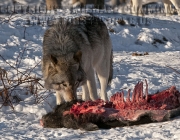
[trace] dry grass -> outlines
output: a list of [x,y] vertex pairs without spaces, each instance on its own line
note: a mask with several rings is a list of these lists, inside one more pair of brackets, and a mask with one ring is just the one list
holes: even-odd
[[[14,93],[22,93],[31,94],[34,96],[35,102],[36,104],[41,103],[41,102],[46,100],[49,95],[49,94],[45,96],[45,95],[42,94],[42,90],[44,90],[44,88],[41,82],[42,79],[38,77],[34,74],[32,73],[35,68],[40,64],[40,62],[38,63],[33,67],[24,71],[20,70],[20,64],[23,58],[24,53],[26,50],[25,48],[22,53],[17,58],[15,65],[10,64],[9,62],[5,60],[5,58],[1,55],[0,54],[0,58],[9,68],[8,72],[5,68],[0,67],[0,98],[2,98],[2,102],[0,102],[0,108],[2,108],[4,106],[9,106],[13,109],[14,109],[14,105],[12,104],[16,103],[16,104],[21,101],[21,98],[16,94]],[[12,76],[12,71],[15,72]],[[41,94],[38,93],[41,91]]]
[[[40,65],[40,61],[32,67],[28,69],[22,70],[21,64],[23,59],[24,59],[24,55],[27,50],[26,46],[29,42],[28,40],[21,53],[20,51],[19,54],[13,64],[8,61],[0,54],[0,60],[3,61],[3,67],[1,64],[0,69],[0,109],[4,106],[9,106],[13,109],[14,109],[14,105],[20,103],[18,102],[22,101],[20,94],[30,94],[34,96],[34,102],[37,104],[44,102],[45,102],[50,105],[46,99],[49,97],[52,92],[47,92],[50,94],[42,94],[48,91],[44,89],[44,88],[42,84],[42,79],[36,75],[34,73],[35,69]],[[11,24],[10,21],[11,21],[19,15],[15,15],[15,13],[11,13],[10,15],[4,18],[0,18],[0,24],[5,23]],[[24,34],[23,38],[26,39],[26,26],[22,26],[24,27]],[[11,25],[15,28],[17,28],[15,26]]]

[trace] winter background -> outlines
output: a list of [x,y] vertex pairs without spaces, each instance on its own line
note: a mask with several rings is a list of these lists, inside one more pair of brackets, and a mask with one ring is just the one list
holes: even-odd
[[[109,31],[113,46],[113,54],[114,58],[113,69],[114,74],[111,86],[107,92],[109,97],[119,90],[123,89],[125,92],[129,89],[133,89],[135,84],[139,81],[143,81],[147,79],[149,87],[149,93],[155,93],[158,91],[164,90],[174,85],[180,90],[180,68],[180,17],[176,15],[168,16],[164,16],[163,14],[153,15],[155,14],[145,15],[142,21],[139,17],[117,13],[101,14],[94,14],[104,19]],[[162,139],[173,140],[180,140],[180,117],[177,117],[167,122],[155,123],[125,127],[106,130],[102,129],[95,131],[89,132],[81,130],[66,129],[66,128],[53,129],[43,128],[39,122],[42,116],[43,115],[53,110],[55,103],[55,96],[53,91],[47,91],[43,88],[33,93],[28,88],[26,84],[22,84],[11,92],[11,99],[13,104],[14,110],[9,106],[0,97],[0,139],[5,140],[9,139],[13,140],[18,139],[42,139],[51,140],[56,139],[73,140],[77,139],[92,140],[90,139],[97,140],[101,139],[108,140],[112,139],[123,140],[138,140],[142,139],[149,140],[158,140]],[[42,47],[43,35],[48,26],[36,25],[25,25],[27,18],[29,18],[31,23],[37,19],[32,18],[38,15],[26,14],[20,14],[12,15],[0,15],[0,68],[5,70],[12,79],[17,79],[17,71],[26,72],[26,70],[31,71],[29,75],[33,76],[37,78],[42,78],[41,67],[40,63],[42,54]],[[16,0],[21,5],[31,4],[34,5],[44,5],[44,0]],[[70,14],[70,10],[58,10],[56,16],[73,17],[78,16],[78,14]],[[122,25],[117,22],[117,18],[123,18],[127,24]],[[9,0],[0,0],[0,5],[11,4]],[[148,55],[137,56],[132,53],[143,54],[147,51]],[[64,7],[69,5],[67,1],[63,1]],[[0,89],[2,91],[3,85],[1,80]],[[38,83],[43,85],[43,81],[41,79]],[[81,88],[78,89],[78,94],[81,94]],[[49,17],[56,15],[51,13],[50,12]],[[14,83],[10,83],[13,87],[16,83],[15,80]],[[99,92],[99,84],[97,84],[98,90]],[[109,21],[113,19],[113,22]],[[2,93],[0,95],[2,98]]]

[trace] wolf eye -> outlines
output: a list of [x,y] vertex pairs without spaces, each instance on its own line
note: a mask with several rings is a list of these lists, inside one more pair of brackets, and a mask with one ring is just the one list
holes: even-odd
[[56,83],[54,84],[60,85],[62,83]]
[[67,87],[67,84],[63,83],[62,85],[65,87]]

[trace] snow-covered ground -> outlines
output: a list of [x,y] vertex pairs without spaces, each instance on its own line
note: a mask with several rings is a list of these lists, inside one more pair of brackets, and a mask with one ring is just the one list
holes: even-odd
[[[127,24],[123,26],[117,23],[111,23],[110,20],[105,20],[107,26],[111,31],[109,33],[112,41],[113,47],[114,62],[113,65],[114,76],[110,87],[107,92],[109,97],[117,91],[121,89],[125,90],[132,89],[137,82],[147,79],[149,86],[149,93],[154,93],[159,90],[163,90],[173,85],[175,85],[180,91],[180,74],[169,68],[168,66],[180,71],[180,17],[175,15],[167,17],[160,15],[156,16],[152,15],[146,16],[142,20],[147,22],[141,23],[141,19],[138,17],[110,13],[112,14],[98,14],[102,19],[106,19],[110,18],[115,21],[115,18],[124,18]],[[63,128],[53,129],[42,128],[39,123],[40,118],[46,113],[51,111],[55,105],[55,96],[46,90],[45,94],[43,89],[38,92],[38,98],[43,99],[36,103],[37,96],[31,94],[26,92],[20,86],[18,90],[13,92],[13,95],[18,97],[22,100],[18,103],[14,103],[15,110],[7,106],[0,107],[0,139],[30,139],[61,139],[68,140],[81,139],[88,140],[92,139],[96,140],[101,139],[134,140],[147,139],[158,140],[162,139],[173,140],[180,140],[180,117],[175,118],[168,122],[154,123],[143,125],[119,128],[115,128],[107,130],[101,130],[90,132]],[[17,71],[8,65],[9,64],[15,67],[19,66],[19,70],[24,71],[32,68],[37,65],[32,71],[32,75],[42,78],[41,67],[38,63],[41,62],[43,34],[48,27],[38,26],[39,25],[30,26],[26,26],[23,24],[26,17],[31,15],[13,15],[7,24],[8,16],[6,16],[7,20],[4,22],[4,15],[0,20],[0,54],[8,63],[5,63],[0,57],[0,67],[8,71],[11,76],[16,74]],[[139,56],[131,56],[135,52],[143,54],[148,51],[149,55]],[[59,14],[67,17],[68,13],[63,14],[61,10]],[[21,60],[21,64],[17,65],[17,60]],[[81,88],[79,88],[77,93],[81,94]],[[3,103],[0,97],[0,105]],[[98,91],[100,86],[97,83]],[[0,88],[2,87],[2,83],[0,83]],[[68,15],[72,17],[76,15]],[[39,82],[43,84],[43,80]],[[19,58],[23,55],[22,59]]]

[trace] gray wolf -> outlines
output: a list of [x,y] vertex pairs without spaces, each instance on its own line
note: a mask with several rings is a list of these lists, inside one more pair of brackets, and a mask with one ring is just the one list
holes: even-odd
[[180,14],[179,0],[132,0],[132,12],[133,14],[137,14],[141,12],[142,8],[142,5],[153,2],[160,2],[164,3],[165,11],[166,15],[170,15],[171,13],[171,3],[174,5],[178,13],[179,16]]
[[126,5],[130,4],[131,6],[131,10],[132,14],[136,14],[136,15],[140,14],[140,15],[144,14],[142,12],[142,6],[149,3],[156,2],[162,2],[164,4],[165,10],[166,15],[171,15],[172,11],[172,9],[171,5],[172,3],[175,7],[178,13],[179,16],[180,14],[180,1],[178,0],[111,0],[111,6],[114,7],[117,5],[118,6],[122,5],[121,9],[122,8],[123,8],[122,11],[125,12],[126,6]]
[[49,28],[44,35],[43,46],[42,69],[43,76],[45,83],[45,88],[50,89],[54,89],[56,92],[56,101],[58,105],[65,101],[66,102],[76,99],[76,89],[80,86],[82,86],[82,92],[83,90],[82,99],[85,100],[94,100],[98,99],[97,88],[96,90],[95,73],[96,73],[99,79],[101,88],[100,94],[100,98],[106,101],[108,100],[106,90],[107,86],[110,82],[112,78],[112,46],[107,27],[103,21],[96,17],[92,16],[85,16],[80,18],[73,21],[81,21],[78,23],[73,24],[71,22],[60,20]]

